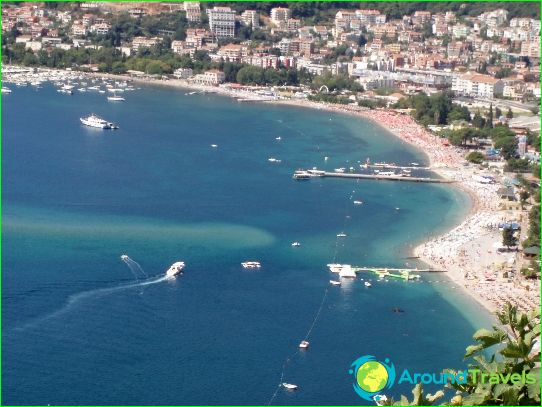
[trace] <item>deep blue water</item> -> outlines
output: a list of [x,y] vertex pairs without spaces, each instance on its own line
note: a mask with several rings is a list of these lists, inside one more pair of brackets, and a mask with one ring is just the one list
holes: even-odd
[[[470,207],[466,197],[448,186],[426,184],[319,179],[295,182],[290,175],[299,167],[335,168],[366,160],[425,163],[422,155],[372,123],[347,116],[299,108],[240,103],[217,95],[185,95],[183,91],[149,87],[125,94],[127,103],[109,104],[102,93],[60,95],[51,85],[39,90],[12,87],[14,93],[2,96],[2,403],[8,404],[267,404],[278,383],[284,358],[294,353],[310,327],[327,288],[324,306],[310,337],[311,347],[291,360],[283,379],[301,386],[298,392],[279,391],[273,404],[365,404],[353,391],[349,365],[365,353],[392,360],[397,368],[421,372],[464,367],[462,357],[474,331],[490,319],[441,275],[428,276],[420,283],[375,282],[367,290],[359,280],[333,288],[325,265],[335,260],[360,265],[404,266],[409,247],[425,237],[451,227]],[[79,117],[93,112],[121,125],[118,131],[102,131],[81,126]],[[185,275],[174,281],[155,281],[177,259],[187,262]],[[120,254],[127,254],[148,273],[147,285],[138,285],[130,269],[120,259]],[[245,260],[260,260],[264,266],[258,271],[243,270],[239,263]],[[410,385],[395,386],[390,395],[410,394]],[[349,237],[338,242],[335,235],[343,230]],[[406,310],[402,315],[391,312],[393,306]],[[364,200],[363,206],[353,206],[353,199]],[[282,163],[269,163],[268,157],[280,158]],[[292,241],[301,241],[302,247],[291,248]]]

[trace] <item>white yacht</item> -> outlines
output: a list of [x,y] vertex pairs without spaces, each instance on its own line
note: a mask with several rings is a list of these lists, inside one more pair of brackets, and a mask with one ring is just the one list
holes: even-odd
[[104,129],[115,129],[119,127],[117,126],[112,123],[106,121],[93,114],[91,116],[85,117],[80,118],[80,121],[87,126],[92,127]]
[[363,203],[363,201],[355,200],[353,201],[354,205],[362,205]]
[[280,163],[281,161],[282,160],[278,159],[272,157],[268,159],[269,162]]
[[297,390],[298,388],[298,386],[294,384],[286,383],[282,383],[282,386],[288,390]]
[[309,342],[305,340],[304,340],[299,344],[299,348],[303,349],[307,349],[309,346]]
[[341,284],[341,282],[339,281],[333,280],[329,280],[330,284],[336,286],[340,286]]
[[346,169],[343,167],[339,168],[338,168],[334,170],[334,172],[339,173],[344,173]]
[[297,242],[294,242],[290,245],[293,247],[297,247],[301,246],[301,243],[296,241]]
[[166,277],[172,279],[170,278],[175,278],[177,275],[182,274],[182,270],[183,270],[185,266],[185,262],[176,262],[171,265],[171,266],[166,272]]
[[1,93],[10,93],[12,92],[11,89],[3,87],[1,89]]
[[242,267],[246,269],[259,268],[261,267],[261,264],[259,262],[255,261],[247,261],[241,263]]
[[216,144],[211,144],[212,149],[213,148],[217,148],[219,146]]
[[369,282],[365,281],[364,283],[365,287],[370,287],[373,285]]
[[340,232],[342,233],[337,234],[337,237],[346,237],[347,236],[344,232]]

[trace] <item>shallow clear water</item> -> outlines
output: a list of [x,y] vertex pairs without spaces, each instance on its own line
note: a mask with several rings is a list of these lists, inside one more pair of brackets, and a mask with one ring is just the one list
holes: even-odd
[[[127,103],[109,104],[101,94],[58,95],[50,85],[41,89],[15,88],[12,94],[2,96],[2,184],[2,302],[2,395],[4,404],[266,404],[277,387],[285,357],[294,353],[310,327],[327,288],[326,300],[311,336],[309,350],[295,356],[285,370],[284,380],[301,386],[296,393],[279,391],[273,404],[364,404],[354,392],[348,368],[355,359],[365,354],[390,358],[398,369],[437,372],[446,367],[463,368],[462,355],[476,327],[487,324],[490,318],[442,276],[431,276],[418,283],[375,282],[369,290],[359,280],[333,288],[325,265],[333,261],[364,265],[404,266],[410,245],[457,222],[469,208],[467,197],[445,185],[320,179],[297,183],[290,178],[295,169],[317,166],[328,170],[370,160],[405,163],[425,161],[421,154],[372,123],[343,115],[291,107],[239,103],[217,95],[191,95],[170,89],[146,88],[126,94]],[[92,112],[121,125],[118,131],[104,131],[83,127],[78,118]],[[175,281],[158,280],[169,266],[180,259],[187,263],[184,275]],[[127,253],[150,277],[134,274],[119,257]],[[261,260],[263,267],[258,271],[243,270],[240,261]],[[395,386],[390,395],[410,394],[410,385]],[[406,310],[402,315],[391,312],[393,306]],[[336,234],[344,230],[348,238],[337,240]],[[356,198],[365,202],[360,207],[351,204]],[[281,159],[282,163],[269,163],[268,157]],[[299,248],[290,247],[293,240],[303,243]]]

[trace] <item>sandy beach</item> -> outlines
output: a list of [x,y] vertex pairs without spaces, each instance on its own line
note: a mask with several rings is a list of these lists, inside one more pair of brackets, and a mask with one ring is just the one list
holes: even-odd
[[[498,229],[498,223],[511,220],[508,213],[499,209],[500,202],[497,191],[501,184],[481,184],[473,177],[480,172],[478,168],[465,160],[466,151],[445,144],[442,139],[434,135],[417,123],[409,115],[389,109],[380,109],[370,110],[359,106],[318,103],[303,99],[287,99],[271,100],[248,90],[243,90],[225,85],[213,87],[194,84],[186,80],[174,79],[165,80],[135,78],[131,76],[47,70],[42,70],[42,76],[52,80],[60,75],[71,77],[101,78],[116,81],[130,81],[134,84],[162,86],[194,91],[215,93],[249,101],[288,105],[350,114],[373,121],[404,141],[414,146],[426,155],[432,171],[444,178],[455,181],[454,186],[461,189],[469,195],[472,201],[472,205],[466,219],[453,229],[440,236],[432,236],[413,250],[413,256],[417,256],[425,263],[434,268],[447,270],[445,274],[489,311],[493,312],[509,301],[517,305],[522,310],[538,309],[540,305],[540,281],[526,282],[516,277],[512,279],[504,273],[518,262],[519,253],[499,253],[496,249],[502,240],[502,233]],[[9,76],[5,76],[4,81],[9,82]],[[511,216],[522,216],[518,213]]]

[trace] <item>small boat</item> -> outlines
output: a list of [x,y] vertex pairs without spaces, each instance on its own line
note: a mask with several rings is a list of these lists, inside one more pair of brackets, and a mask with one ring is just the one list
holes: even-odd
[[305,340],[304,340],[299,344],[299,348],[303,349],[307,349],[309,346],[309,342]]
[[339,173],[343,173],[345,172],[345,168],[341,167],[341,168],[334,169],[334,172]]
[[281,161],[282,160],[278,159],[272,157],[268,159],[269,162],[280,163]]
[[414,166],[419,166],[420,164],[416,162],[412,162],[411,165]]
[[362,205],[363,203],[363,201],[362,201],[357,200],[353,201],[354,205]]
[[401,209],[398,207],[396,207],[395,210],[397,210],[397,211]]
[[365,287],[370,287],[373,285],[369,282],[365,281],[364,284]]
[[297,247],[301,246],[301,243],[296,241],[297,242],[294,242],[290,245],[293,247]]
[[325,156],[324,159],[326,161],[330,158],[327,156]]
[[115,94],[112,96],[107,96],[107,100],[110,101],[125,101],[125,98],[121,97],[122,96],[118,96]]
[[217,148],[219,146],[216,144],[211,144],[212,149],[213,148]]
[[105,90],[99,90],[99,93],[103,94],[106,93]]
[[281,136],[279,136],[275,138],[275,140],[280,141],[281,140]]
[[330,284],[336,286],[340,286],[341,284],[341,282],[339,281],[333,280],[329,280]]
[[181,274],[184,267],[185,267],[185,263],[183,262],[174,262],[166,272],[166,276],[168,279],[172,279]]
[[73,93],[73,91],[68,89],[58,89],[57,92],[60,93],[72,95]]
[[261,266],[260,262],[252,261],[241,262],[242,267],[246,269],[260,268]]
[[122,255],[120,256],[121,260],[127,260],[129,257],[126,255]]
[[8,94],[12,92],[11,89],[3,87],[1,89],[1,93],[5,93]]
[[286,383],[282,383],[282,386],[288,390],[292,390],[290,391],[297,390],[298,388],[298,386],[294,384]]
[[347,236],[344,232],[340,232],[342,233],[337,234],[337,237],[346,237]]
[[84,88],[78,88],[77,90],[80,92],[85,92],[88,91]]

